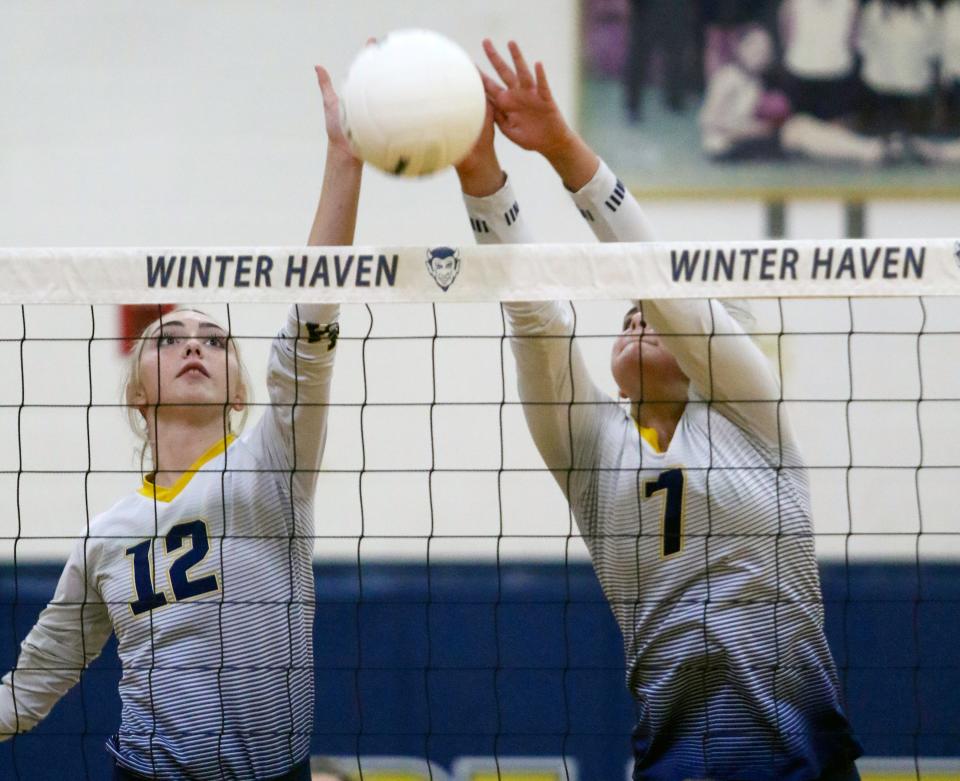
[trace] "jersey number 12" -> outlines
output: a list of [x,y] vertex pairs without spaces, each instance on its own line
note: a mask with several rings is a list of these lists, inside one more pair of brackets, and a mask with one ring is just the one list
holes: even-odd
[[[188,571],[203,560],[209,551],[209,544],[206,525],[201,519],[176,525],[171,528],[164,540],[165,554],[180,550],[185,539],[190,537],[191,547],[178,555],[168,569],[168,577],[175,600],[179,601],[220,590],[216,575],[208,575],[192,580],[188,577]],[[147,539],[126,550],[126,555],[133,558],[134,585],[137,599],[129,605],[135,616],[167,604],[167,595],[162,591],[157,593],[154,588],[151,556],[153,540]]]

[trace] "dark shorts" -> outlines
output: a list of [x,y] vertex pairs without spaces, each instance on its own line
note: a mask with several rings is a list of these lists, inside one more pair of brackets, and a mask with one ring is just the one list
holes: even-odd
[[[311,777],[309,756],[286,773],[280,776],[275,776],[268,779],[263,779],[260,781],[310,781]],[[151,777],[142,775],[126,769],[115,763],[112,781],[151,781]]]
[[767,138],[754,139],[735,144],[732,148],[725,152],[711,157],[714,162],[721,163],[736,163],[769,160],[778,160],[787,158],[779,139],[779,133]]
[[[852,761],[850,764],[842,768],[826,771],[818,777],[815,781],[860,781],[860,777],[855,765]],[[633,775],[633,779],[642,779],[644,775],[638,775],[636,768]]]
[[930,131],[934,114],[934,103],[932,94],[904,95],[877,92],[864,84],[861,94],[861,107],[860,116],[861,132],[870,135],[885,135],[896,132],[914,134],[924,134]]
[[946,85],[943,90],[944,115],[943,122],[943,129],[946,135],[953,137],[960,136],[960,80],[954,80]]
[[808,79],[791,76],[787,80],[786,88],[795,114],[806,114],[825,121],[832,121],[853,113],[856,106],[859,85],[855,78],[847,77],[836,79]]

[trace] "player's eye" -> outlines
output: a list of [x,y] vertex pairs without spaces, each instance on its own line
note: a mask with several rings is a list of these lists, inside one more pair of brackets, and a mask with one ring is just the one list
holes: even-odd
[[166,347],[179,345],[183,339],[182,335],[171,333],[162,333],[156,337],[156,343],[158,347]]
[[227,343],[227,337],[223,335],[210,335],[205,340],[208,345],[216,349],[226,349]]

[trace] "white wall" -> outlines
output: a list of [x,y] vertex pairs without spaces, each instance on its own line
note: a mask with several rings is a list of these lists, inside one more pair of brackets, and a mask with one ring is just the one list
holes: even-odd
[[[548,63],[558,98],[566,110],[573,108],[576,40],[576,0],[494,0],[482,3],[378,0],[290,0],[280,3],[221,0],[136,4],[118,0],[9,0],[0,7],[0,184],[8,195],[0,220],[1,241],[10,245],[295,244],[306,235],[319,187],[325,145],[321,103],[312,65],[325,63],[338,83],[365,38],[402,26],[430,26],[458,40],[479,60],[484,35],[503,45],[510,34]],[[452,173],[419,182],[397,181],[371,171],[367,176],[358,234],[368,243],[416,244],[470,239]],[[505,160],[538,199],[529,198],[529,212],[548,219],[565,200],[542,164],[516,150],[505,150]],[[564,240],[587,236],[578,221],[560,227],[555,237]]]
[[[82,245],[295,244],[305,237],[319,188],[324,150],[322,109],[311,66],[321,61],[339,81],[364,38],[401,26],[429,26],[451,35],[480,60],[480,39],[514,37],[546,64],[559,102],[571,115],[576,95],[576,0],[488,0],[484,3],[380,0],[265,3],[224,0],[169,2],[6,0],[0,8],[0,240],[7,246]],[[369,407],[363,430],[368,469],[479,469],[483,472],[434,472],[432,516],[426,475],[367,472],[363,478],[363,555],[425,555],[431,530],[430,556],[562,555],[569,543],[570,515],[548,475],[507,471],[497,484],[503,435],[503,467],[541,468],[517,408],[506,406],[501,433],[500,400],[516,400],[509,352],[500,376],[502,324],[497,306],[437,306],[438,334],[485,334],[489,340],[438,340],[436,391],[431,382],[431,340],[368,343],[368,401],[417,402],[419,407]],[[133,443],[117,406],[120,365],[114,343],[87,340],[117,333],[112,307],[7,308],[0,313],[0,558],[61,556],[89,517],[135,486]],[[813,471],[819,548],[826,555],[913,555],[922,509],[925,553],[947,554],[951,521],[948,489],[958,470],[928,469],[918,477],[916,386],[923,375],[925,391],[956,398],[957,336],[926,337],[919,364],[915,338],[892,338],[859,345],[854,374],[889,396],[903,396],[892,417],[885,411],[852,409],[853,469],[847,443],[845,406],[792,405],[810,463],[831,468]],[[402,181],[366,172],[357,239],[366,244],[458,244],[472,241],[451,172],[420,181]],[[360,526],[360,424],[356,405],[334,410],[318,503],[318,554],[355,557]],[[764,206],[758,202],[681,202],[647,204],[662,239],[748,239],[764,237]],[[505,146],[501,156],[514,177],[527,216],[539,236],[552,241],[588,241],[591,235],[542,160]],[[801,397],[847,398],[847,336],[783,339],[788,385]],[[873,236],[944,236],[958,233],[960,205],[914,202],[869,204],[866,225]],[[345,336],[378,335],[432,337],[435,312],[427,305],[347,308],[343,323]],[[955,406],[943,401],[920,409],[925,464],[956,465],[960,422]],[[262,377],[269,336],[283,312],[275,307],[235,307],[230,315],[244,347],[254,377]],[[803,201],[787,208],[789,236],[837,238],[844,234],[843,204]],[[845,301],[784,305],[787,330],[848,330],[850,318]],[[920,328],[918,302],[856,305],[857,328]],[[363,398],[361,342],[342,341],[333,398],[350,406]],[[587,334],[607,334],[621,304],[580,306],[581,329]],[[959,331],[956,303],[930,302],[927,324]],[[609,338],[588,339],[587,358],[611,392],[606,365]],[[876,453],[905,467],[896,473],[865,469]],[[780,330],[777,305],[760,304],[761,325]],[[430,448],[430,402],[447,403],[434,409],[434,452]],[[904,383],[885,384],[891,363]],[[449,405],[467,400],[488,402],[486,407]],[[519,535],[553,535],[532,541]]]

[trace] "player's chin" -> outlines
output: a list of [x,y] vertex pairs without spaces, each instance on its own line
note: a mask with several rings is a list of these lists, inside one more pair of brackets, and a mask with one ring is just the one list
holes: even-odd
[[639,365],[640,359],[640,341],[635,338],[620,338],[615,341],[611,355],[611,361],[613,365],[622,364],[632,362]]
[[633,390],[642,387],[642,373],[636,357],[625,356],[622,354],[614,356],[611,366],[611,371],[616,384],[627,397],[633,397]]
[[191,388],[184,392],[169,395],[164,403],[172,407],[192,413],[196,413],[203,410],[218,409],[229,403],[225,389],[208,388]]
[[632,339],[614,347],[612,358],[612,364],[615,374],[619,373],[629,376],[635,376],[639,378],[642,370],[646,371],[651,366],[655,366],[659,361],[659,356],[657,351],[645,346],[641,349],[641,345],[638,339]]

